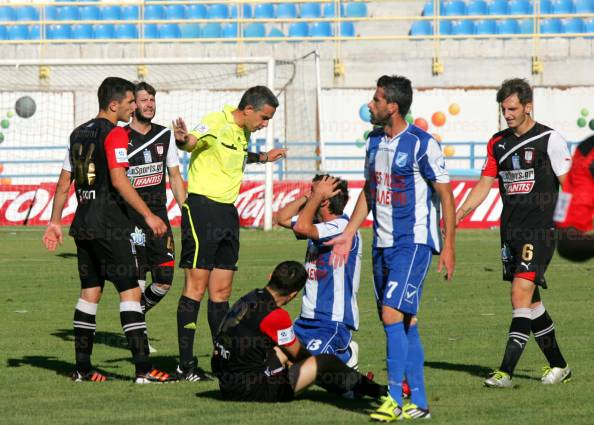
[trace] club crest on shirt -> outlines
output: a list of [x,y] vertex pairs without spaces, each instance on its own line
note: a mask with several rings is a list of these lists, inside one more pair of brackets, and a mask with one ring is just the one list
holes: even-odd
[[398,152],[397,155],[396,160],[395,162],[398,167],[404,167],[406,164],[408,158],[408,154],[404,152]]
[[534,162],[535,156],[535,148],[531,147],[524,149],[524,161],[527,166],[532,166]]
[[159,143],[155,144],[155,147],[157,155],[162,156],[164,152],[164,144],[162,143]]

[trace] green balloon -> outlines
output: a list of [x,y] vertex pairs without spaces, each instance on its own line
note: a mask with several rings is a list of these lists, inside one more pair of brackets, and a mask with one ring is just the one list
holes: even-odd
[[410,113],[406,115],[405,119],[407,123],[412,124],[413,124],[414,120],[413,116]]
[[366,130],[363,135],[364,140],[367,140],[371,131],[372,130]]
[[14,116],[14,112],[12,111],[8,111],[6,115],[8,118],[12,118]]
[[359,139],[355,142],[356,147],[360,148],[364,146],[365,146],[365,142]]
[[8,119],[4,119],[0,122],[0,126],[5,129],[7,129],[8,128],[10,124]]
[[1,143],[3,142],[5,138],[4,134],[0,132],[0,143]]
[[585,117],[589,115],[589,113],[588,109],[584,108],[582,108],[580,112],[583,117]]
[[594,119],[593,119],[591,120],[590,120],[589,124],[589,128],[592,130],[594,130]]
[[579,119],[578,117],[577,123],[578,127],[582,128],[586,126],[587,122],[585,118],[581,117]]

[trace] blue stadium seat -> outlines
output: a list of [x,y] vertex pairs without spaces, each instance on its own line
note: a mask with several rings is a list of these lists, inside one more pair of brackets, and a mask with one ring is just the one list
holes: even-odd
[[578,18],[574,18],[570,19],[563,19],[561,23],[562,24],[563,32],[567,34],[572,33],[577,33],[575,34],[583,33],[585,29],[584,24],[582,20]]
[[79,8],[74,6],[63,6],[59,8],[57,18],[62,21],[75,21],[79,19]]
[[585,19],[583,20],[584,26],[584,32],[589,33],[594,33],[594,19]]
[[58,15],[59,7],[55,6],[46,6],[44,11],[45,15],[45,19],[48,21],[53,21],[58,20]]
[[202,28],[201,37],[204,38],[221,38],[223,31],[221,24],[217,22],[212,22],[207,24]]
[[29,35],[29,39],[32,40],[37,40],[41,39],[41,29],[40,25],[31,25],[28,27]]
[[342,37],[354,37],[356,36],[354,23],[349,21],[345,21],[347,22],[341,22],[340,29],[341,33],[340,31]]
[[186,12],[186,18],[189,19],[205,19],[207,15],[207,9],[205,5],[199,4],[189,4],[191,5],[187,5]]
[[229,18],[229,10],[226,4],[210,4],[207,9],[207,18],[210,19],[225,19]]
[[173,23],[169,24],[162,24],[158,25],[159,37],[161,39],[175,39],[181,37],[181,33],[178,25]]
[[[338,17],[337,11],[336,10],[335,3],[331,2],[333,3],[325,3],[323,6],[323,16],[327,18],[334,17]],[[344,3],[341,2],[340,7],[341,16],[345,16],[345,12]]]
[[573,14],[575,10],[573,0],[557,0],[553,2],[553,8],[552,13],[557,14]]
[[98,6],[93,5],[89,5],[87,6],[81,6],[79,9],[80,20],[85,21],[100,20],[102,19],[101,14],[101,12]]
[[144,34],[144,38],[147,39],[155,39],[159,38],[159,33],[158,28],[156,24],[145,24],[143,28]]
[[505,19],[507,20],[503,20],[497,21],[497,33],[500,34],[504,35],[509,34],[518,34],[519,32],[519,25],[517,20],[513,19]]
[[360,2],[356,2],[352,3],[348,3],[346,7],[346,16],[349,17],[355,18],[356,17],[366,17],[367,15],[367,7],[366,3]]
[[497,30],[496,23],[494,20],[480,20],[475,23],[475,31],[477,35],[486,35],[497,34]]
[[470,2],[467,6],[467,15],[487,15],[488,13],[488,6],[486,1],[484,0],[475,0]]
[[171,5],[165,6],[165,11],[166,19],[171,20],[182,20],[185,18],[186,12],[186,7],[185,5],[175,4],[176,5]]
[[222,26],[222,38],[237,38],[239,34],[238,27],[237,23],[228,23]]
[[298,22],[290,24],[289,29],[288,36],[291,37],[308,37],[309,35],[309,27],[307,23],[305,22]]
[[121,20],[139,20],[140,18],[140,10],[139,6],[133,5],[125,5],[127,6],[122,6],[120,9]]
[[519,33],[522,34],[533,34],[534,32],[534,20],[532,19],[523,19],[525,20],[520,20],[518,21],[519,29]]
[[508,13],[508,4],[507,0],[493,0],[489,5],[489,14],[492,15],[507,15]]
[[26,25],[11,25],[6,27],[7,39],[12,40],[25,40],[29,39],[29,31]]
[[432,35],[433,33],[433,29],[431,23],[428,21],[415,21],[412,25],[410,30],[409,35],[414,36],[423,36]]
[[[244,4],[243,7],[243,18],[246,19],[251,19],[253,16],[253,10],[251,5],[249,4]],[[231,5],[230,10],[231,18],[237,18],[238,14],[238,10],[237,5]]]
[[270,19],[274,17],[275,16],[274,5],[269,3],[265,3],[261,4],[257,4],[255,10],[255,18],[262,19]]
[[303,3],[300,7],[300,17],[305,19],[312,18],[320,18],[322,15],[322,9],[320,3]]
[[[434,14],[434,2],[433,0],[429,0],[429,1],[425,3],[422,14],[422,16],[433,16]],[[440,10],[440,14],[443,14],[444,8],[445,8],[444,1],[440,0],[439,5]]]
[[452,35],[475,35],[475,25],[473,21],[469,20],[461,20],[459,21],[455,21],[452,25]]
[[137,25],[133,24],[119,24],[114,26],[114,35],[116,39],[135,39],[139,38],[138,29]]
[[164,6],[160,5],[146,5],[144,9],[144,19],[147,20],[161,20],[165,19],[165,10]]
[[57,25],[49,25],[46,30],[47,39],[54,40],[66,40],[72,38],[71,25],[55,24]]
[[37,8],[30,6],[20,7],[15,9],[16,15],[16,21],[35,21],[39,20],[39,13]]
[[102,20],[109,21],[115,21],[120,20],[121,14],[121,10],[119,6],[115,6],[111,5],[113,6],[106,6],[101,8],[101,14]]
[[594,0],[575,0],[575,9],[576,13],[594,13]]
[[447,20],[444,20],[440,22],[439,29],[441,35],[450,35],[452,34],[453,26],[451,21]]
[[282,4],[278,4],[276,11],[276,17],[279,18],[286,18],[290,19],[293,18],[297,18],[297,9],[295,4],[291,3],[280,3]]
[[251,23],[247,25],[243,28],[243,36],[246,38],[262,38],[266,36],[266,29],[263,23],[258,22],[256,23]]
[[549,14],[553,13],[553,7],[552,0],[540,0],[540,13],[543,14]]
[[446,2],[444,6],[443,15],[446,16],[458,16],[466,14],[466,7],[465,3],[461,0],[451,0],[453,1]]
[[533,14],[533,4],[528,0],[514,0],[509,2],[509,15],[526,15]]
[[[281,29],[274,27],[272,28],[271,28],[268,34],[268,37],[273,38],[273,37],[276,38],[285,37],[285,35]],[[269,41],[273,43],[279,42],[280,41]]]
[[311,37],[332,37],[333,34],[331,22],[316,22],[311,24],[309,32]]
[[92,39],[94,36],[93,30],[93,26],[89,24],[76,24],[71,27],[71,39]]
[[113,24],[98,24],[93,26],[94,38],[97,39],[114,39],[115,35],[114,26]]
[[540,32],[543,34],[559,34],[563,32],[563,30],[560,19],[552,18],[554,19],[545,19],[540,21]]
[[6,26],[0,26],[0,40],[6,40],[8,39],[8,35]]
[[201,34],[200,25],[195,23],[192,23],[188,24],[180,24],[180,30],[181,38],[191,39],[196,38],[200,38]]
[[4,6],[0,7],[0,21],[7,22],[11,22],[16,20],[16,15],[15,10],[11,7],[7,6]]

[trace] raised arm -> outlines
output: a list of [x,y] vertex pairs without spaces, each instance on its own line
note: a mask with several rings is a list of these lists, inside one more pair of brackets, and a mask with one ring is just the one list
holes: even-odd
[[305,194],[292,201],[279,210],[275,215],[275,223],[285,228],[291,229],[292,227],[291,218],[298,214],[301,209],[305,204],[309,198],[309,194]]

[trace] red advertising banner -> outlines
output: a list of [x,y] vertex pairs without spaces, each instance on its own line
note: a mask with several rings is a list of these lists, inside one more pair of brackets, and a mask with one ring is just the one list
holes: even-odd
[[[46,225],[50,218],[55,189],[55,183],[43,183],[38,185],[0,185],[0,225]],[[264,220],[264,182],[247,181],[242,184],[239,196],[235,204],[238,210],[241,226],[248,227],[262,227]],[[502,205],[497,186],[495,184],[486,199],[478,208],[461,223],[460,228],[487,228],[498,226]],[[273,190],[273,211],[275,212],[288,203],[297,198],[309,188],[310,183],[305,181],[283,181],[274,183]],[[457,207],[465,200],[476,181],[453,181],[452,186]],[[179,226],[181,213],[169,188],[167,192],[168,214],[172,225]],[[71,224],[77,203],[73,188],[71,188],[68,200],[63,212],[62,224]],[[363,185],[363,181],[349,181],[350,199],[345,212],[350,215]],[[370,215],[364,225],[369,227],[372,221]]]

